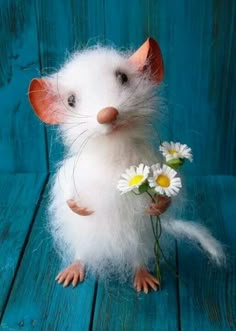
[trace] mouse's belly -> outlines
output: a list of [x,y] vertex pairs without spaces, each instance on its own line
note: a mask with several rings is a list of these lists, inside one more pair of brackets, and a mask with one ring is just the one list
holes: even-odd
[[[137,196],[130,192],[121,196],[116,187],[118,180],[123,169],[116,169],[112,171],[101,166],[95,172],[91,168],[84,171],[85,165],[81,167],[77,167],[76,171],[70,173],[64,182],[62,178],[54,184],[52,204],[50,210],[51,227],[53,235],[57,242],[59,247],[63,253],[69,253],[70,259],[77,258],[82,260],[94,270],[99,270],[106,265],[135,265],[147,262],[152,254],[152,235],[149,217],[144,211],[151,199],[145,194]],[[62,188],[63,184],[71,187],[72,196],[67,198],[74,198],[81,206],[87,207],[95,212],[90,216],[80,216],[71,211],[66,203],[65,191]],[[57,183],[60,182],[60,190]]]

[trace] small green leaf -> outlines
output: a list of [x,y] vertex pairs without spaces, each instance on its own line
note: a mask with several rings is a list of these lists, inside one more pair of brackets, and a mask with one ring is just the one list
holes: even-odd
[[139,194],[140,192],[141,194],[146,192],[149,188],[148,182],[147,181],[145,182],[140,186],[138,190],[139,190]]
[[173,159],[166,162],[166,165],[170,166],[171,168],[176,169],[183,165],[185,161],[185,159],[181,158],[175,158],[177,159]]

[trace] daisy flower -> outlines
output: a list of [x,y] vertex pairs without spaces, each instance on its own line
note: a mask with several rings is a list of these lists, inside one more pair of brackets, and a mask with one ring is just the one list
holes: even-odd
[[179,142],[175,143],[173,142],[167,143],[169,142],[163,142],[159,148],[159,149],[163,155],[166,159],[167,162],[174,159],[187,159],[191,161],[191,163],[193,159],[192,154],[192,150],[185,144],[180,144]]
[[166,165],[161,166],[160,164],[156,164],[151,167],[153,172],[153,177],[149,177],[148,181],[151,188],[152,188],[157,192],[160,194],[164,194],[170,197],[171,196],[177,195],[177,194],[182,186],[180,177],[175,177],[177,173],[177,172],[168,166]]
[[119,181],[117,187],[119,191],[123,194],[133,190],[136,191],[147,179],[150,171],[149,167],[143,164],[138,165],[140,166],[131,166],[130,168],[126,169],[125,173],[120,177],[122,177]]

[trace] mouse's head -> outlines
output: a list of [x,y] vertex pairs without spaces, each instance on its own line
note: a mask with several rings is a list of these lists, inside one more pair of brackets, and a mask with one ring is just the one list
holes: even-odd
[[76,151],[80,146],[82,141],[92,137],[102,136],[109,138],[122,136],[138,137],[154,109],[154,87],[163,80],[163,63],[160,49],[158,45],[153,39],[149,38],[133,55],[129,56],[125,53],[121,53],[112,49],[99,47],[76,53],[70,58],[60,71],[46,78],[32,80],[29,87],[29,97],[32,107],[43,122],[50,124],[59,124],[66,145]]

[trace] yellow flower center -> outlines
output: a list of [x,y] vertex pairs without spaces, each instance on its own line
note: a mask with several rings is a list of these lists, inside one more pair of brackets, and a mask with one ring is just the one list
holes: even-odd
[[137,175],[135,176],[130,179],[128,184],[130,185],[128,186],[132,186],[137,185],[143,180],[144,176],[142,175]]
[[170,185],[170,181],[169,177],[168,177],[165,175],[161,175],[163,174],[159,175],[156,179],[157,186],[158,185],[162,187],[169,187]]
[[172,149],[168,150],[169,154],[173,155],[178,152],[175,151],[177,150]]

